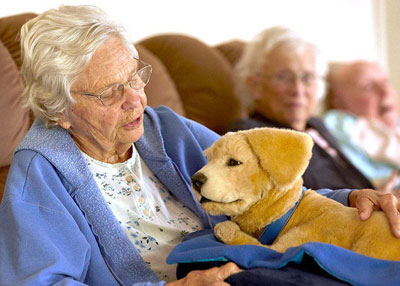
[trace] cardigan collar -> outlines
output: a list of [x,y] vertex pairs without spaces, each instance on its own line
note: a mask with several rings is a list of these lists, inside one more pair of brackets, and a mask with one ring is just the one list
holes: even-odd
[[117,281],[122,285],[131,285],[138,282],[148,281],[155,282],[159,280],[156,274],[152,271],[141,257],[139,253],[126,235],[105,201],[88,167],[86,162],[78,148],[69,134],[66,130],[58,126],[49,128],[46,127],[43,122],[36,119],[30,130],[17,149],[17,151],[26,149],[37,152],[47,159],[55,168],[65,182],[66,189],[81,210],[91,228],[93,233],[96,238],[103,257],[111,272]]

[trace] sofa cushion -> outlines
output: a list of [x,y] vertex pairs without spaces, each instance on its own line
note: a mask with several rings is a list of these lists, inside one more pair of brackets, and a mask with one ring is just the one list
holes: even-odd
[[154,107],[161,105],[165,105],[169,107],[179,114],[184,116],[185,114],[183,106],[177,90],[174,83],[169,74],[167,70],[162,62],[158,57],[148,50],[143,46],[139,44],[135,46],[138,51],[140,59],[152,65],[152,75],[150,80],[145,89],[149,106]]
[[22,93],[24,86],[16,65],[8,51],[0,40],[0,140],[1,144],[0,157],[0,201],[3,192],[8,170],[13,154],[15,148],[27,131],[29,126],[29,111],[25,108],[22,107],[21,93]]
[[36,17],[36,14],[30,13],[21,14],[0,18],[0,39],[7,48],[12,57],[17,65],[18,69],[20,68],[21,64],[21,54],[20,47],[19,32],[23,24],[32,18]]
[[15,148],[27,131],[29,124],[29,113],[27,109],[22,107],[22,101],[21,94],[24,88],[22,79],[15,63],[8,51],[0,40],[0,141],[2,142],[2,146],[0,154],[0,167],[3,166],[9,165]]
[[218,51],[198,40],[188,36],[182,35],[167,34],[156,36],[142,40],[140,44],[144,46],[159,58],[167,69],[177,88],[187,117],[201,123],[219,133],[224,132],[229,123],[239,118],[240,114],[240,104],[238,99],[234,96],[233,89],[233,80],[232,69],[229,63]]
[[225,57],[230,63],[233,68],[238,61],[243,53],[244,48],[245,46],[245,42],[240,40],[234,40],[226,42],[225,42],[215,46],[215,48],[219,50]]

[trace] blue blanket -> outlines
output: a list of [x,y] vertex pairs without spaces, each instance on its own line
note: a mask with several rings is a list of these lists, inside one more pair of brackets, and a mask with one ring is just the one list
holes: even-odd
[[215,236],[209,230],[199,232],[191,236],[186,240],[175,247],[168,257],[166,262],[171,264],[178,263],[192,263],[210,261],[233,261],[241,267],[245,269],[263,268],[274,269],[284,268],[289,262],[300,263],[308,256],[314,259],[320,268],[336,278],[354,285],[371,285],[400,286],[400,262],[376,259],[361,255],[345,249],[328,244],[315,242],[302,245],[302,246],[290,248],[284,253],[280,253],[264,247],[249,245],[228,246],[216,240]]

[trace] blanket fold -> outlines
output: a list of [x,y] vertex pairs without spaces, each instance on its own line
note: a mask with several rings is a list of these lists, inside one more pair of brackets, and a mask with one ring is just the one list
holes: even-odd
[[250,245],[241,245],[229,246],[217,241],[211,230],[203,230],[189,235],[187,239],[174,248],[167,259],[167,263],[193,263],[209,261],[233,261],[241,267],[245,269],[265,268],[270,269],[279,269],[284,267],[289,263],[293,262],[299,264],[309,256],[314,260],[319,267],[331,275],[341,280],[354,285],[375,285],[396,286],[400,285],[400,262],[394,261],[376,259],[361,255],[343,248],[324,243],[315,242],[309,243],[296,247],[289,248],[285,253],[280,253],[265,247]]

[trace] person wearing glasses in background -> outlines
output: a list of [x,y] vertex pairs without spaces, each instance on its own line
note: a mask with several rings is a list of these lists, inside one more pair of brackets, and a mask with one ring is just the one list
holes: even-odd
[[[151,108],[146,106],[145,86],[150,79],[151,67],[140,60],[136,50],[127,37],[123,28],[110,21],[101,9],[91,6],[62,6],[58,9],[52,9],[27,22],[21,30],[22,70],[26,86],[23,94],[36,119],[32,127],[15,152],[0,208],[0,285],[113,285],[146,286],[157,285],[226,286],[225,278],[240,271],[237,265],[231,262],[219,267],[191,272],[184,278],[176,280],[176,265],[168,265],[165,260],[170,250],[182,240],[184,234],[201,229],[209,229],[225,217],[208,217],[194,197],[190,187],[190,177],[207,162],[202,151],[218,139],[218,135],[200,124],[184,118],[165,107]],[[361,210],[379,209],[383,201],[378,198],[373,206],[364,204],[377,198],[368,190],[344,191],[342,195]],[[396,225],[388,213],[390,224]],[[392,207],[389,212],[397,211]]]
[[337,143],[320,119],[312,116],[316,103],[318,95],[323,89],[323,81],[327,68],[327,64],[315,44],[299,34],[285,27],[278,26],[264,30],[248,43],[241,58],[235,67],[236,82],[235,91],[237,95],[250,111],[249,118],[235,122],[229,127],[229,131],[234,131],[266,126],[292,129],[306,132],[311,135],[315,143],[312,152],[312,156],[308,168],[303,176],[304,184],[307,188],[318,189],[326,188],[333,189],[349,188],[354,189],[373,188],[371,182],[357,169],[350,162],[339,150]]

